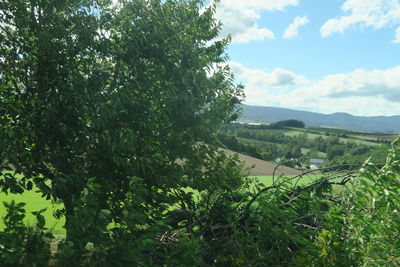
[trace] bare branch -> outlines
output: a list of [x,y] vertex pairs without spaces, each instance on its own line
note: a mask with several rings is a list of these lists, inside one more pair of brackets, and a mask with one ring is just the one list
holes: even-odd
[[294,225],[301,227],[307,228],[315,231],[317,231],[320,229],[317,227],[315,227],[308,225],[300,223],[294,223]]

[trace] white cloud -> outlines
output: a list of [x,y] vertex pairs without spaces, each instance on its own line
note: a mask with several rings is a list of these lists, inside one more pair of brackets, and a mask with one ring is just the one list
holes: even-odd
[[366,27],[370,27],[374,29],[379,29],[385,26],[389,26],[400,23],[400,2],[397,0],[346,0],[341,7],[342,11],[350,14],[327,20],[320,30],[323,37],[329,36],[335,33],[342,33],[351,26],[359,25],[361,28]]
[[246,81],[253,86],[264,87],[282,88],[295,85],[303,84],[307,84],[308,80],[304,76],[298,75],[292,72],[282,68],[277,68],[269,73],[261,70],[253,69],[248,68],[239,63],[235,62],[231,62],[230,65],[231,69],[236,76],[241,79]]
[[297,91],[303,93],[310,92],[314,95],[318,95],[322,97],[326,97],[340,99],[350,97],[379,97],[391,102],[400,102],[400,66],[383,70],[376,70],[368,71],[361,69],[359,69],[349,73],[330,75],[326,76],[320,81],[314,84],[310,87],[299,88]]
[[[400,91],[400,66],[395,67],[382,70],[373,70],[369,71],[360,69],[347,73],[334,74],[325,76],[321,80],[313,82],[308,81],[305,77],[283,69],[278,67],[273,71],[269,73],[261,70],[247,68],[238,63],[232,62],[230,65],[232,70],[239,79],[245,80],[246,104],[292,108],[325,113],[346,112],[357,115],[399,115]],[[277,91],[276,88],[282,88]]]
[[285,29],[284,33],[283,38],[287,39],[291,39],[297,37],[298,35],[298,28],[305,25],[309,23],[309,19],[305,16],[301,17],[297,16],[291,24]]
[[216,10],[216,18],[222,22],[223,26],[220,34],[220,38],[224,38],[229,34],[231,34],[233,43],[246,43],[257,40],[274,39],[275,37],[274,33],[269,29],[264,27],[260,27],[257,22],[260,18],[260,12],[264,10],[269,11],[282,11],[288,6],[293,6],[298,4],[299,0],[221,0]]
[[237,43],[245,43],[256,40],[264,40],[265,38],[274,39],[275,37],[272,31],[266,28],[259,28],[257,22],[260,16],[255,10],[251,9],[233,9],[229,7],[225,6],[221,4],[217,9],[216,18],[222,22],[223,26],[221,30],[220,37],[223,38],[230,34],[232,35],[232,42]]

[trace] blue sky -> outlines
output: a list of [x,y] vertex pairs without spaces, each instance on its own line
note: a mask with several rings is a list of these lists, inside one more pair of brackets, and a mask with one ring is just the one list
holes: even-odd
[[292,108],[325,113],[346,112],[356,115],[400,115],[400,0],[222,0],[218,7],[216,16],[223,24],[221,38],[231,33],[232,43],[228,49],[231,67],[237,81],[245,84],[246,104]]

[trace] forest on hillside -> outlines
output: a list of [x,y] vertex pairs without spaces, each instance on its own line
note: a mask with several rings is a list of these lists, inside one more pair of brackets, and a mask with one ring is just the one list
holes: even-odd
[[279,158],[285,164],[289,166],[295,166],[309,168],[311,159],[319,159],[323,161],[323,166],[344,165],[361,165],[367,160],[378,165],[384,164],[389,148],[390,141],[386,140],[366,141],[354,138],[350,138],[344,130],[336,131],[333,129],[325,129],[324,132],[319,132],[314,129],[301,128],[301,129],[285,126],[281,126],[282,123],[262,126],[258,125],[247,125],[234,123],[232,124],[226,124],[221,127],[218,137],[222,145],[234,151],[268,161],[275,161]]

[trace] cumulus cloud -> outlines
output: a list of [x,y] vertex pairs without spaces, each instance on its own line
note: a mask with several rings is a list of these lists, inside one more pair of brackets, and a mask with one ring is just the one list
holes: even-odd
[[232,62],[229,64],[233,72],[237,77],[246,81],[253,86],[257,86],[261,88],[270,87],[278,88],[281,87],[285,87],[302,84],[307,84],[308,80],[303,76],[295,74],[295,73],[282,68],[276,68],[271,72],[266,72],[261,70],[248,68],[239,63],[235,62]]
[[303,93],[307,92],[311,92],[322,97],[336,98],[357,97],[379,97],[391,102],[400,102],[400,66],[383,70],[376,70],[368,71],[361,69],[359,69],[349,73],[330,75],[326,76],[322,80],[307,88],[299,88],[298,91]]
[[[342,33],[351,26],[359,25],[361,27],[370,27],[375,29],[379,29],[386,26],[400,23],[400,2],[397,0],[346,0],[341,8],[343,12],[348,14],[336,18],[330,19],[324,23],[320,30],[323,37],[329,36],[335,33]],[[396,31],[396,40],[399,40],[398,35]]]
[[376,70],[368,71],[361,69],[348,73],[337,74],[325,76],[322,80],[313,83],[308,86],[298,87],[286,96],[292,105],[297,106],[305,105],[317,111],[326,113],[339,112],[346,112],[358,115],[399,115],[399,111],[398,106],[400,102],[400,66],[382,70]]
[[247,43],[251,41],[258,40],[263,40],[266,38],[273,39],[275,38],[274,33],[270,30],[266,28],[259,28],[257,22],[260,16],[255,10],[251,9],[236,9],[225,6],[221,4],[219,8],[217,9],[216,18],[222,22],[223,26],[221,30],[220,37],[223,38],[231,34],[232,36],[232,42],[237,43]]
[[222,0],[218,5],[216,12],[216,18],[221,21],[223,25],[221,31],[220,38],[225,38],[229,33],[232,37],[232,43],[246,43],[257,40],[274,39],[275,37],[274,33],[269,29],[264,27],[260,27],[257,22],[260,18],[260,12],[264,10],[269,11],[282,11],[287,7],[297,5],[300,0]]
[[[381,70],[366,70],[360,69],[347,73],[343,73],[328,75],[317,81],[308,81],[305,77],[286,70],[281,68],[277,68],[271,72],[248,68],[238,63],[233,62],[229,65],[238,78],[244,80],[246,99],[246,104],[292,108],[325,113],[346,112],[357,115],[399,115],[400,91],[400,66]],[[280,91],[275,89],[280,87]]]
[[305,16],[299,17],[301,16],[297,16],[291,24],[285,29],[284,33],[283,38],[287,39],[291,39],[297,37],[298,35],[298,28],[305,25],[309,23],[309,19]]

